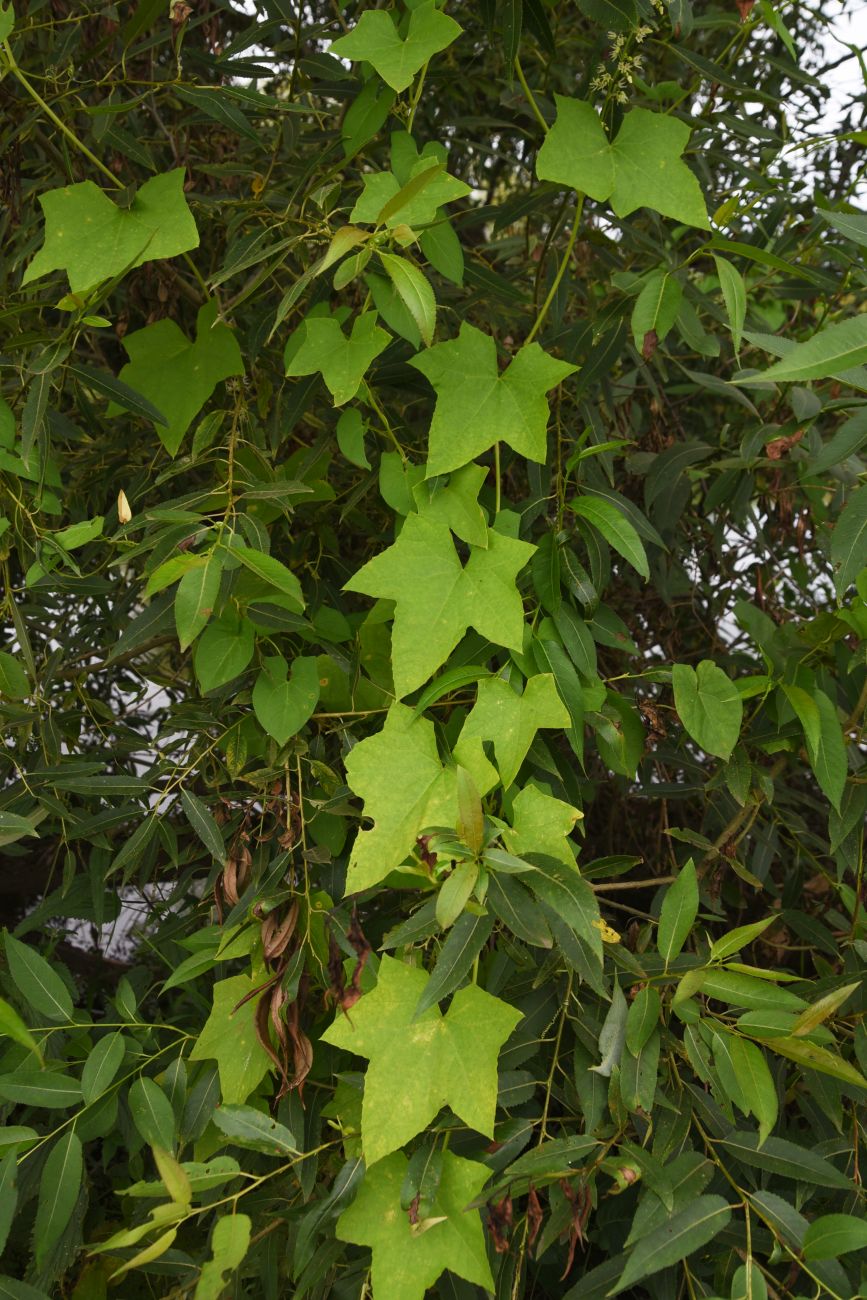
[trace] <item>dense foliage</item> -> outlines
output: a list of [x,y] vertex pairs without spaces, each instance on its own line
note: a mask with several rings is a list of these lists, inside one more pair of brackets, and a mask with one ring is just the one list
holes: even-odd
[[860,1159],[867,1067],[867,917],[863,892],[867,678],[867,403],[863,98],[829,111],[829,68],[848,56],[827,34],[832,5],[707,0],[396,0],[394,6],[230,0],[20,0],[0,10],[3,337],[0,376],[0,563],[3,573],[0,1041],[0,1293],[5,1297],[301,1298],[542,1297],[856,1297],[867,1281]]

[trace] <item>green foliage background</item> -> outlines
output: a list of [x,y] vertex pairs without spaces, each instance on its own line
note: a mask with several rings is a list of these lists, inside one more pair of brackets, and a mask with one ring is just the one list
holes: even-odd
[[867,683],[867,316],[864,312],[863,95],[827,124],[829,6],[691,0],[408,0],[406,5],[18,0],[0,11],[2,258],[0,538],[5,628],[0,664],[3,962],[0,971],[0,1293],[14,1300],[105,1297],[458,1297],[856,1297],[867,1282],[860,1162],[867,1066],[863,852]]

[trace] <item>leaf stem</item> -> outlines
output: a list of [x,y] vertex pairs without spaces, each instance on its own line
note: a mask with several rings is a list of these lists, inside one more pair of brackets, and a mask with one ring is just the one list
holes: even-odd
[[76,135],[51,108],[32,85],[15,60],[8,40],[3,40],[2,45],[10,71],[26,92],[73,145],[95,165],[107,178],[115,188],[124,189],[123,184],[110,170]]
[[577,202],[575,215],[566,249],[548,293],[538,313],[535,321],[525,341],[525,345],[531,343],[538,333],[549,311],[569,263],[575,244],[583,210],[584,195],[579,193]]
[[516,56],[514,64],[516,74],[525,96],[536,119],[540,125],[544,133],[547,134],[549,127],[539,107],[535,97],[526,79],[519,57]]

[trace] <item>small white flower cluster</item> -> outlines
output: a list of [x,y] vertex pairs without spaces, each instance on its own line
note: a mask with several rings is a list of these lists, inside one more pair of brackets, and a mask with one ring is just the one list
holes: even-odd
[[[610,45],[608,59],[613,66],[609,69],[601,65],[590,84],[591,90],[611,96],[617,103],[626,104],[629,98],[628,89],[643,66],[643,56],[629,53],[627,47],[630,37],[636,45],[642,44],[653,32],[653,28],[642,24],[631,33],[608,32],[608,38]],[[653,6],[660,14],[664,13],[664,0],[652,0]]]

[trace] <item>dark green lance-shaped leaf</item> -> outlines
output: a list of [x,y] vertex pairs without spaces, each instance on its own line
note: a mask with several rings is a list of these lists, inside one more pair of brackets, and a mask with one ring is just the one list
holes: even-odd
[[89,388],[109,398],[116,409],[121,409],[153,422],[161,432],[168,422],[166,416],[161,409],[129,384],[107,373],[77,362],[70,362],[67,369]]
[[205,557],[204,563],[186,572],[181,579],[177,589],[174,605],[175,619],[181,650],[187,649],[207,624],[213,612],[219,593],[224,557],[217,551]]
[[[457,991],[444,1018],[434,1004],[417,1017],[416,1008],[430,981],[425,971],[383,956],[376,987],[352,1008],[351,1019],[340,1012],[322,1040],[368,1059],[362,1108],[362,1145],[368,1167],[421,1133],[446,1104],[473,1130],[492,1136],[496,1104],[498,1052],[521,1018],[521,1013],[472,984]],[[403,1090],[400,1107],[394,1105],[394,1079],[412,1080],[412,1087]]]
[[419,1018],[431,1007],[448,996],[465,978],[489,937],[493,926],[493,918],[488,915],[481,915],[465,912],[454,924],[438,956],[428,982],[419,998],[414,1015]]
[[867,315],[861,314],[829,326],[815,334],[812,338],[789,349],[784,357],[759,375],[742,378],[738,381],[742,384],[777,382],[796,382],[842,375],[867,361]]
[[745,283],[740,273],[727,259],[714,255],[714,260],[729,320],[735,353],[739,351],[746,314],[747,298]]
[[[244,365],[236,338],[227,325],[217,322],[217,303],[212,301],[200,308],[197,318],[195,342],[191,342],[174,321],[166,318],[124,336],[123,345],[130,359],[120,372],[120,379],[151,402],[164,416],[157,422],[157,433],[170,456],[176,453],[187,430],[218,384],[229,376],[244,375]],[[119,406],[124,404],[115,396]]]
[[65,983],[45,958],[28,945],[7,933],[5,937],[5,950],[11,978],[28,1005],[41,1014],[52,1020],[70,1020],[73,1015],[73,1002]]
[[692,739],[709,753],[728,760],[735,746],[740,733],[743,711],[741,696],[725,673],[711,660],[702,660],[696,670],[685,664],[673,665],[672,680],[677,711],[686,730]]
[[267,658],[253,688],[252,701],[257,720],[266,732],[282,745],[299,732],[315,710],[319,698],[320,686],[318,665],[315,657],[299,657],[292,661],[291,670],[282,656],[278,655]]
[[189,790],[181,788],[181,801],[188,820],[195,833],[217,862],[224,862],[226,855],[225,846],[221,832],[207,806]]
[[658,343],[662,342],[673,326],[681,306],[683,291],[680,283],[669,271],[659,270],[649,275],[638,296],[632,314],[631,325],[636,348],[647,356],[651,356]]
[[5,1154],[0,1162],[0,1254],[5,1248],[8,1234],[16,1213],[18,1196],[17,1181],[17,1148],[13,1147]]
[[45,217],[45,237],[43,247],[29,265],[22,280],[25,285],[56,269],[66,269],[72,293],[83,295],[98,284],[152,260],[173,257],[196,247],[200,239],[184,194],[184,169],[178,169],[151,178],[139,189],[130,208],[119,207],[91,180],[42,193],[39,198]]
[[0,998],[0,1037],[9,1038],[33,1053],[41,1063],[42,1057],[39,1045],[26,1024],[15,1009],[4,999]]
[[616,1286],[608,1295],[617,1294],[659,1271],[699,1251],[729,1224],[732,1212],[724,1198],[714,1195],[699,1196],[689,1207],[676,1214],[663,1226],[654,1230],[636,1244],[631,1253]]
[[129,1091],[128,1101],[131,1114],[137,1130],[145,1141],[150,1145],[160,1147],[168,1151],[173,1150],[175,1135],[175,1118],[171,1104],[165,1093],[154,1080],[147,1077],[141,1077],[132,1084]]
[[649,579],[649,569],[645,548],[634,526],[618,508],[611,502],[595,496],[584,496],[572,501],[572,509],[576,515],[584,519],[599,531],[612,548],[625,558],[645,579]]
[[672,960],[679,954],[695,920],[699,903],[699,891],[694,863],[691,858],[685,865],[675,881],[667,889],[662,905],[657,933],[657,948],[667,967]]
[[224,1215],[217,1220],[211,1239],[212,1256],[202,1267],[193,1300],[219,1300],[225,1293],[229,1279],[242,1263],[249,1249],[252,1227],[252,1221],[248,1215],[238,1212]]
[[835,581],[838,596],[842,596],[867,564],[867,486],[862,486],[853,493],[835,525],[831,541],[831,556],[837,570]]
[[301,587],[297,578],[283,563],[272,556],[256,549],[235,543],[230,553],[237,559],[251,572],[263,581],[290,598],[297,604],[299,612],[304,609],[305,604]]
[[79,1194],[83,1170],[83,1157],[81,1141],[74,1131],[69,1128],[57,1141],[49,1153],[42,1172],[34,1231],[34,1238],[37,1266],[41,1267],[69,1221]]
[[438,395],[429,434],[427,474],[429,478],[461,467],[502,440],[521,455],[536,462],[545,462],[549,405],[545,394],[576,370],[575,366],[550,358],[536,342],[521,348],[504,372],[498,370],[496,345],[492,337],[464,321],[456,339],[437,344],[410,362],[426,376]]
[[830,698],[821,690],[815,689],[812,693],[812,701],[818,716],[818,735],[804,730],[810,764],[820,787],[835,809],[839,811],[844,790],[848,768],[845,739],[836,707]]
[[758,1134],[747,1132],[734,1132],[716,1141],[723,1159],[730,1156],[751,1167],[757,1168],[787,1178],[824,1187],[845,1189],[851,1187],[851,1182],[828,1161],[809,1148],[784,1139],[770,1137],[761,1145]]
[[555,94],[558,115],[537,157],[537,177],[567,185],[600,201],[609,200],[616,215],[623,218],[640,207],[648,207],[675,220],[706,229],[709,225],[704,200],[697,179],[680,157],[690,139],[690,127],[676,118],[636,107],[626,114],[614,142],[610,143],[595,109],[588,103]]
[[46,1292],[14,1278],[6,1276],[0,1276],[0,1300],[51,1300]]
[[836,1258],[843,1254],[867,1248],[867,1222],[864,1218],[842,1213],[821,1216],[810,1224],[803,1238],[803,1255],[806,1260],[820,1260]]
[[30,694],[30,685],[24,669],[15,657],[5,652],[0,652],[0,695],[11,699],[20,700]]
[[346,35],[333,42],[330,48],[333,53],[350,60],[369,62],[384,81],[396,91],[402,91],[410,85],[415,75],[433,55],[448,47],[461,34],[462,29],[456,21],[438,9],[433,0],[424,0],[412,8],[405,36],[401,36],[391,12],[380,10],[365,10],[355,27]]
[[199,111],[212,120],[257,144],[260,139],[259,133],[237,106],[230,101],[227,96],[220,93],[220,86],[209,89],[202,87],[178,87],[173,88],[180,99]]
[[625,1041],[628,1050],[637,1056],[658,1024],[661,1006],[659,994],[653,985],[647,985],[637,993],[630,1007],[627,1015]]
[[764,932],[777,918],[769,917],[763,920],[733,929],[712,943],[710,953],[711,961],[721,960],[732,955],[750,944]]
[[598,903],[594,891],[579,875],[577,869],[551,857],[534,854],[528,858],[533,869],[522,879],[529,889],[556,912],[576,935],[586,943],[594,959],[601,965],[602,953],[601,920]]
[[62,1109],[80,1105],[82,1098],[81,1088],[78,1080],[70,1076],[45,1070],[19,1069],[12,1073],[0,1076],[0,1098],[23,1105],[49,1109]]
[[237,1145],[273,1156],[297,1153],[297,1143],[292,1133],[269,1115],[250,1106],[236,1104],[217,1107],[211,1117],[213,1124]]
[[101,1037],[88,1056],[82,1069],[81,1086],[85,1104],[91,1104],[101,1096],[114,1079],[126,1053],[126,1046],[122,1035],[118,1030]]

